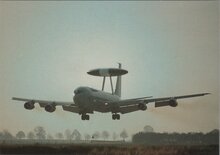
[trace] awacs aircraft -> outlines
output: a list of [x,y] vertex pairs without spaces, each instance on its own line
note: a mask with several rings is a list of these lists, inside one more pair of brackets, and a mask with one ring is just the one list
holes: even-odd
[[[174,107],[178,106],[177,100],[180,99],[195,97],[202,96],[209,94],[210,93],[203,93],[187,95],[170,97],[157,98],[147,97],[129,99],[121,100],[121,76],[128,73],[128,71],[121,68],[121,64],[119,64],[119,68],[111,68],[95,69],[88,72],[87,73],[94,76],[99,76],[103,77],[102,90],[99,90],[88,87],[78,87],[74,92],[73,101],[69,102],[51,101],[47,100],[29,99],[13,97],[12,99],[15,100],[27,102],[24,104],[24,108],[30,110],[34,108],[34,103],[39,103],[40,107],[44,107],[47,112],[53,112],[56,110],[56,106],[62,106],[63,110],[80,114],[82,120],[89,120],[89,114],[93,114],[95,111],[104,113],[111,112],[113,121],[121,119],[119,113],[123,114],[132,112],[140,110],[147,110],[147,104],[155,102],[155,107],[169,106]],[[106,77],[110,77],[111,88],[112,92],[110,93],[104,91],[105,81]],[[114,91],[112,80],[113,75],[117,77],[116,87]]]

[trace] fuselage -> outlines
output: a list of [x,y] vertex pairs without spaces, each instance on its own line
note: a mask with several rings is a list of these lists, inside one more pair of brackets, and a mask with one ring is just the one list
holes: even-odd
[[103,112],[114,112],[114,108],[116,112],[117,110],[117,105],[112,105],[111,102],[119,101],[120,99],[120,97],[116,95],[106,92],[98,90],[88,87],[80,87],[76,89],[75,88],[73,99],[74,103],[79,106],[80,109],[83,109],[83,113],[93,113],[94,111]]

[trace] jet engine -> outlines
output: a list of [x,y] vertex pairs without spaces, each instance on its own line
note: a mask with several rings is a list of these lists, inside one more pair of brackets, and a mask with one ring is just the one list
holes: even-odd
[[25,103],[24,106],[25,109],[32,110],[35,106],[34,107],[34,102],[33,101],[29,101]]
[[166,106],[176,107],[178,104],[176,100],[175,99],[171,99],[166,101],[161,101],[155,102],[155,107],[159,107]]
[[144,111],[145,109],[146,111],[147,107],[145,103],[139,103],[138,106],[139,109]]
[[48,112],[54,112],[56,109],[57,108],[53,105],[49,104],[45,106],[45,110]]
[[170,105],[172,107],[176,107],[178,104],[176,100],[174,99],[170,100],[169,106]]

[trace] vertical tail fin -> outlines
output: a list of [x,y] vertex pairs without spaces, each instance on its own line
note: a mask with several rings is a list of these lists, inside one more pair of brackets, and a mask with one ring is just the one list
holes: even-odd
[[[115,91],[115,95],[119,96],[120,98],[121,96],[121,76],[117,76],[116,86]],[[118,63],[119,65],[120,70],[122,65],[121,64],[121,63]]]

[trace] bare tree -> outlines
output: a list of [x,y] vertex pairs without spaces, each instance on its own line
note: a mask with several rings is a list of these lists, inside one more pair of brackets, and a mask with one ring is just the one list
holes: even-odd
[[20,131],[16,134],[16,138],[21,139],[25,138],[25,133],[22,131]]
[[30,139],[34,139],[35,137],[35,136],[34,132],[30,131],[27,135],[27,138]]
[[73,138],[76,140],[81,140],[81,135],[79,131],[75,129],[72,134]]
[[92,139],[99,139],[100,135],[101,134],[97,131],[92,135]]
[[7,130],[3,130],[3,139],[13,139],[14,138],[12,134]]
[[47,137],[48,140],[53,140],[54,139],[52,135],[50,134],[48,134]]
[[55,134],[55,137],[58,139],[63,139],[64,137],[62,133],[60,132],[59,132]]
[[117,134],[114,132],[113,131],[112,137],[114,141],[117,139],[118,139],[118,134]]
[[106,140],[109,138],[109,134],[108,131],[103,131],[102,133],[102,137],[105,141]]
[[65,132],[65,138],[68,140],[72,140],[73,139],[73,135],[72,135],[70,130],[68,129],[66,129]]
[[46,139],[46,133],[45,129],[41,126],[39,126],[35,128],[34,131],[37,139]]
[[1,131],[0,134],[0,139],[4,139],[4,135]]
[[85,134],[84,136],[85,140],[90,140],[91,138],[92,137],[88,134]]
[[120,133],[120,137],[123,138],[124,141],[128,136],[127,131],[125,129]]

